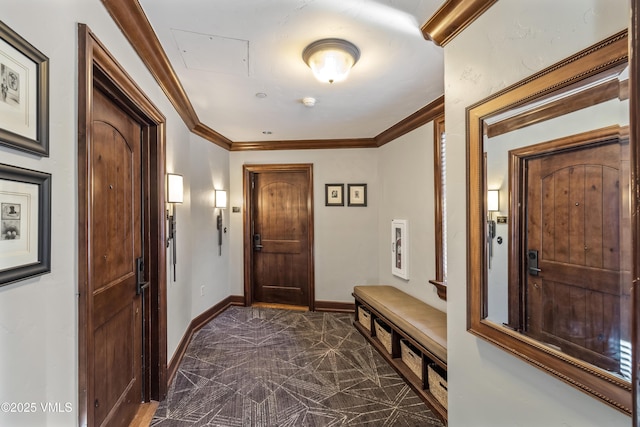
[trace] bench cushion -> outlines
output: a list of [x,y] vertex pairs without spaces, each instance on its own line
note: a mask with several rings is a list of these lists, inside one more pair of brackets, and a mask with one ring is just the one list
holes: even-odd
[[446,363],[447,359],[447,326],[446,313],[440,311],[392,286],[354,286],[354,296],[366,303],[432,353]]

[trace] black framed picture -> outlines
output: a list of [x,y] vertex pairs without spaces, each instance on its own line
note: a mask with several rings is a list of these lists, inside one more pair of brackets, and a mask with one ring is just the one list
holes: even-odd
[[367,184],[348,184],[348,206],[365,207],[367,206]]
[[49,156],[49,59],[0,20],[0,144],[41,156]]
[[51,260],[51,174],[0,164],[0,286],[50,272]]
[[344,206],[344,184],[325,184],[325,206]]

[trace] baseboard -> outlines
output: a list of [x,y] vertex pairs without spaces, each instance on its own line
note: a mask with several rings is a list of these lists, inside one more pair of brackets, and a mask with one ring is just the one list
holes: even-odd
[[167,368],[167,389],[171,384],[193,335],[206,324],[225,310],[231,306],[244,306],[244,296],[229,296],[220,302],[205,311],[192,320],[186,330]]
[[353,303],[338,302],[330,301],[315,301],[315,311],[324,312],[334,312],[355,313],[355,304]]

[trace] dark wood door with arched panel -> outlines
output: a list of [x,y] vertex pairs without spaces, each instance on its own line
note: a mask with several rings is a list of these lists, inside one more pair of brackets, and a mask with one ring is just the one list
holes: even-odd
[[93,335],[92,355],[94,363],[93,405],[95,425],[120,425],[131,420],[142,400],[142,332],[143,320],[141,292],[137,288],[137,275],[136,260],[143,257],[141,141],[141,126],[129,115],[94,86],[91,127],[92,136],[89,147],[92,190],[90,199],[89,236],[89,281],[91,285],[92,327],[89,332]]
[[290,165],[248,165],[244,166],[245,194],[245,300],[247,305],[258,302],[306,306],[312,311],[314,307],[313,228],[312,165],[304,164],[292,164]]
[[164,203],[164,117],[142,92],[84,24],[79,24],[78,180],[78,243],[79,397],[79,425],[128,425],[142,401],[164,399],[167,387],[166,370],[166,269]]
[[528,262],[521,264],[524,281],[522,317],[518,322],[518,330],[562,352],[612,372],[620,372],[624,377],[630,378],[630,288],[624,284],[630,283],[630,278],[629,159],[628,131],[611,128],[539,144],[511,152],[512,165],[519,165],[513,174],[525,177],[521,191],[514,191],[512,205],[521,207],[524,218],[520,239]]

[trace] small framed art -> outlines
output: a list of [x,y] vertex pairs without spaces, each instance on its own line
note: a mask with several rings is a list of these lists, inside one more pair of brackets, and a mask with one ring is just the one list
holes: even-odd
[[51,224],[51,174],[0,164],[0,286],[20,280],[50,272]]
[[348,206],[365,207],[367,206],[367,184],[348,184]]
[[325,184],[325,206],[344,206],[344,184]]
[[41,156],[49,156],[49,59],[0,20],[0,144]]

